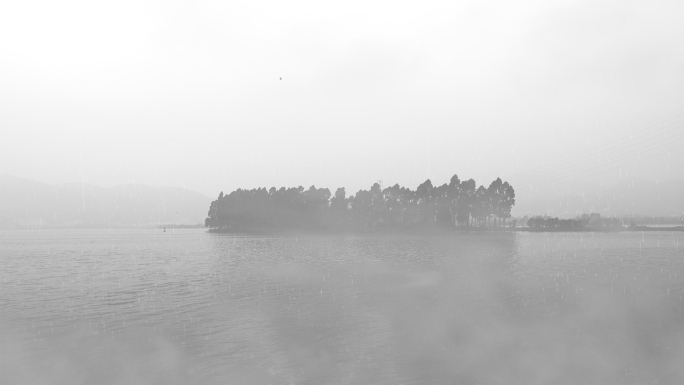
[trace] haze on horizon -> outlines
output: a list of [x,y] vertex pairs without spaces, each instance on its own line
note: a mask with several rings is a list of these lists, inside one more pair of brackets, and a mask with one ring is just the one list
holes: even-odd
[[[82,182],[105,187],[134,182],[155,186],[180,186],[214,197],[221,191],[255,187],[290,186],[346,187],[349,195],[380,180],[414,188],[428,177],[436,184],[446,183],[454,173],[482,184],[499,177],[512,183],[519,195],[527,184],[550,180],[572,184],[613,181],[626,176],[656,181],[684,177],[684,25],[681,21],[684,3],[663,1],[467,2],[421,2],[356,1],[339,3],[254,1],[148,2],[9,1],[0,6],[0,172],[49,183]],[[591,177],[575,181],[570,173],[578,170]]]

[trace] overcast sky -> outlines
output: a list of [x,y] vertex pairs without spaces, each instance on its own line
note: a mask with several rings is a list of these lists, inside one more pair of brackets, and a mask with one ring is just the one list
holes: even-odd
[[[684,1],[412,1],[108,1],[4,1],[0,9],[0,172],[50,183],[85,182],[105,187],[132,182],[158,186],[182,186],[212,196],[238,188],[285,186],[347,187],[348,194],[382,179],[385,185],[397,183],[414,188],[428,177],[441,185],[454,173],[486,184],[495,178],[536,184],[544,177],[562,178],[574,168],[588,175],[606,168],[614,170],[588,179],[607,180],[626,175],[654,179],[684,178],[684,89]],[[556,164],[557,168],[534,174],[542,166]]]

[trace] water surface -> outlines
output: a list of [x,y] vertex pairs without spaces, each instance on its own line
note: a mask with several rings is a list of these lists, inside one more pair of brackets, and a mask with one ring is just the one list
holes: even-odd
[[459,233],[449,236],[319,236],[301,237],[212,234],[198,228],[164,232],[153,230],[4,231],[0,233],[2,263],[0,267],[1,375],[2,384],[129,384],[133,383],[186,384],[615,384],[684,384],[684,236],[674,232],[620,233]]

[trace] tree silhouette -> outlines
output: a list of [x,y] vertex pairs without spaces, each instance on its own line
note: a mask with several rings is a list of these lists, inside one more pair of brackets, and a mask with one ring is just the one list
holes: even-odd
[[573,219],[560,219],[557,217],[539,216],[535,216],[527,220],[527,225],[531,228],[536,229],[553,230],[568,231],[585,230],[596,231],[619,230],[623,229],[621,221],[616,218],[602,218],[599,213],[593,213],[591,214],[583,214]]
[[378,183],[374,183],[369,190],[360,190],[348,198],[343,187],[338,188],[332,198],[329,189],[311,186],[306,190],[301,186],[294,188],[258,188],[250,190],[238,189],[228,194],[221,192],[216,200],[211,203],[204,226],[216,229],[234,231],[247,231],[263,229],[298,229],[361,230],[449,228],[477,226],[491,226],[491,220],[503,219],[504,225],[515,202],[515,194],[512,186],[498,178],[487,187],[477,185],[473,179],[462,181],[454,174],[447,185],[434,186],[429,178],[419,185],[415,191],[397,184],[384,188]]

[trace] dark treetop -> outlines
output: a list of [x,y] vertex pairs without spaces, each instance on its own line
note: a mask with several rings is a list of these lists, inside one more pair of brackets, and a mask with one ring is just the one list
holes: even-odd
[[338,188],[332,197],[329,189],[310,187],[307,191],[303,187],[272,189],[261,188],[249,190],[238,189],[225,196],[222,191],[212,203],[204,225],[213,229],[232,231],[273,230],[310,230],[355,231],[382,230],[414,230],[440,228],[496,226],[499,221],[505,226],[515,200],[515,193],[512,186],[498,178],[487,187],[477,187],[474,179],[461,182],[455,174],[447,185],[433,186],[429,178],[414,190],[397,185],[385,188],[376,182],[369,190],[360,190],[355,195],[347,197],[344,188]]

